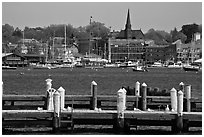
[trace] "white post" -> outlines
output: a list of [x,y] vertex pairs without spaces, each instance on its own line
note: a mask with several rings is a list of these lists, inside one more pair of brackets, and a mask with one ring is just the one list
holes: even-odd
[[138,96],[140,95],[140,83],[137,81],[135,84],[135,95]]
[[178,93],[178,101],[177,112],[179,116],[182,116],[183,112],[183,92],[180,90]]
[[178,131],[182,131],[183,129],[183,92],[180,90],[178,93],[178,98],[176,99],[178,99],[177,114],[177,127]]
[[180,89],[183,93],[184,91],[184,85],[186,85],[182,82],[180,82],[179,87],[179,91]]
[[62,87],[61,86],[58,90],[59,94],[60,92],[61,100],[61,110],[64,110],[65,104],[65,89]]
[[47,93],[47,110],[54,110],[53,101],[53,95],[56,90],[53,88],[52,88],[48,90]]
[[4,85],[2,80],[2,96],[3,94],[3,89]]
[[186,104],[187,110],[186,108],[187,112],[191,112],[191,100],[190,102],[191,96],[191,85],[187,85],[186,84],[185,88],[184,92],[185,90],[186,100]]
[[52,80],[53,79],[47,79],[45,80],[46,82],[46,90],[47,92],[49,88],[50,89],[52,86],[52,82],[51,84]]
[[177,90],[174,88],[172,88],[170,92],[171,100],[171,105],[172,111],[177,111]]
[[135,108],[138,108],[138,100],[139,102],[138,97],[140,94],[140,83],[137,81],[135,84],[135,95],[136,97]]
[[57,91],[55,91],[53,95],[54,109],[54,130],[58,130],[60,127],[60,119],[61,105],[60,93]]
[[49,91],[52,87],[52,82],[51,84],[52,80],[53,79],[47,79],[45,80],[46,82],[46,92],[45,97],[46,97],[44,109],[50,110],[51,108],[48,107],[51,106],[47,104],[51,104],[52,100],[51,102],[52,97],[51,93]]
[[93,110],[97,109],[97,83],[94,81],[92,81],[91,86],[91,90],[92,100],[91,109]]
[[119,128],[124,128],[124,112],[126,108],[126,91],[124,89],[120,89],[117,93],[117,123]]
[[146,83],[143,83],[141,86],[141,97],[142,101],[141,105],[143,106],[140,108],[144,111],[146,111],[147,105],[147,87]]

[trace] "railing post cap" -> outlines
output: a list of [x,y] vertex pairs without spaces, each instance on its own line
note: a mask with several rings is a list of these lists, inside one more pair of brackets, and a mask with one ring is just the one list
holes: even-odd
[[141,83],[137,81],[136,83],[139,84]]
[[54,95],[60,95],[59,91],[57,89],[54,93]]
[[181,81],[179,85],[184,85],[183,81],[182,83]]
[[61,87],[59,88],[58,89],[59,92],[65,91],[66,90],[62,87]]
[[127,93],[127,91],[124,87],[123,90],[122,88],[123,92]]
[[173,88],[169,91],[171,92],[175,92],[178,91],[174,88]]
[[146,83],[143,83],[142,85],[143,87],[147,87]]
[[118,93],[122,93],[125,92],[121,87],[118,91]]
[[178,92],[178,95],[183,95],[183,93],[180,89]]
[[93,85],[97,85],[98,84],[94,81],[93,80],[91,84]]
[[50,82],[52,82],[52,79],[49,79],[49,78],[45,80],[47,83]]

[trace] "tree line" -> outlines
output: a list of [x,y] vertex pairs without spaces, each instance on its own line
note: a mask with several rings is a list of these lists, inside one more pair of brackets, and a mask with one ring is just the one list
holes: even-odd
[[[8,24],[6,24],[2,25],[2,42],[5,43],[18,43],[19,40],[23,38],[23,34],[25,39],[29,39],[33,39],[32,38],[42,42],[46,42],[53,38],[54,37],[64,37],[65,35],[65,26],[66,28],[66,34],[67,42],[74,38],[80,39],[83,38],[89,38],[90,36],[95,37],[100,37],[103,39],[107,39],[109,36],[110,32],[110,28],[106,27],[104,23],[98,22],[93,21],[90,25],[82,26],[75,28],[70,24],[66,25],[62,24],[53,24],[47,27],[39,27],[33,28],[25,27],[24,30],[19,29],[18,27],[16,28]],[[200,26],[194,23],[192,24],[183,25],[181,30],[178,30],[175,28],[169,32],[166,32],[162,30],[154,30],[153,28],[148,31],[148,32],[143,35],[145,35],[145,39],[154,40],[156,44],[160,45],[167,44],[171,43],[179,39],[184,43],[188,43],[192,41],[193,34],[199,31],[202,35],[202,23]]]

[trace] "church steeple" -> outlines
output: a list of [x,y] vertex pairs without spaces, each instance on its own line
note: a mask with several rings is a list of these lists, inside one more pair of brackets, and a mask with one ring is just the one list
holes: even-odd
[[129,10],[128,8],[128,10],[127,19],[125,29],[130,29],[131,30],[130,15]]
[[132,37],[132,33],[130,20],[130,16],[129,9],[128,10],[127,19],[125,29],[125,38],[127,39],[131,39]]

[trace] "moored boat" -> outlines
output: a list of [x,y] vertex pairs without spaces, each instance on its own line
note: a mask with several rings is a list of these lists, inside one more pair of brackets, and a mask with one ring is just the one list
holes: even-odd
[[14,70],[18,68],[16,67],[4,66],[2,66],[2,69],[5,70]]
[[132,67],[133,72],[134,71],[141,72],[148,72],[147,68],[142,66],[134,66],[136,67]]
[[32,68],[35,69],[53,69],[57,68],[57,67],[47,64],[38,65],[40,64],[37,65]]
[[125,62],[119,65],[119,67],[134,67],[138,64],[131,61],[127,61],[129,62]]
[[187,66],[183,66],[184,71],[200,71],[202,69],[198,66],[189,65]]

